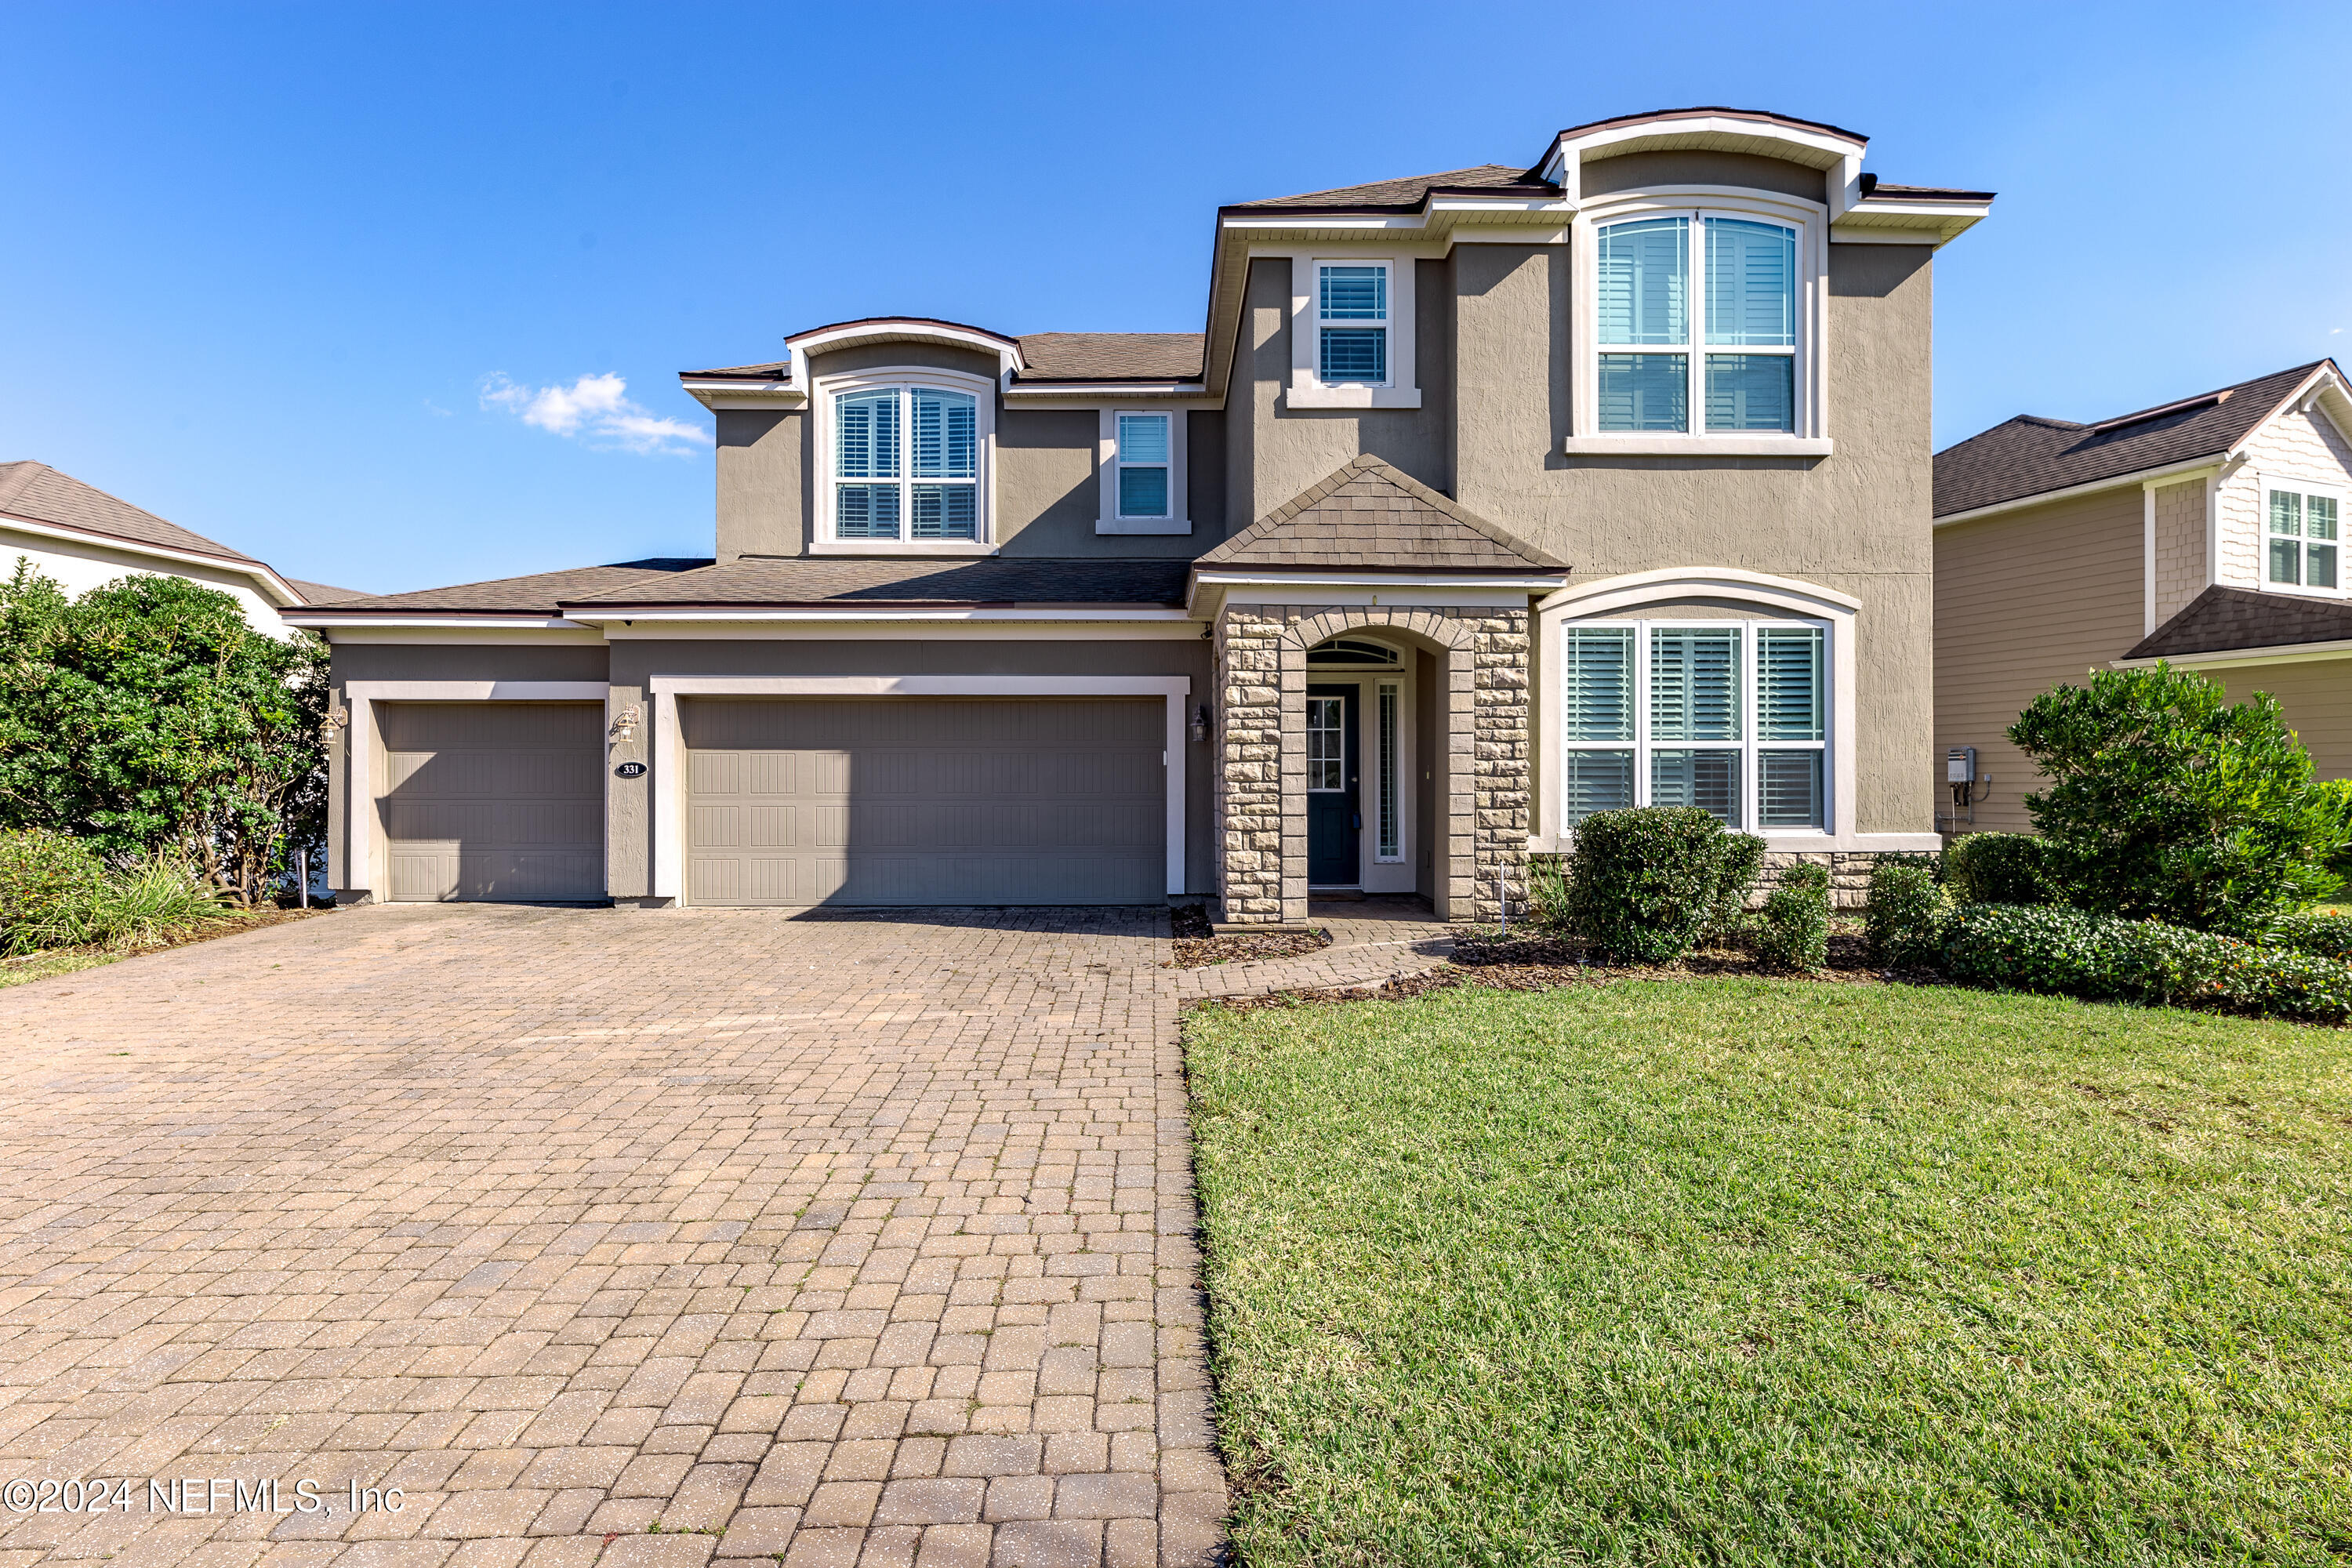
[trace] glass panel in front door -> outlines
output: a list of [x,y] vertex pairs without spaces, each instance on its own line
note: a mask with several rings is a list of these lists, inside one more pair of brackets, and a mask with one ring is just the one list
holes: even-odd
[[1345,789],[1343,714],[1344,698],[1308,698],[1307,707],[1307,786],[1310,791],[1337,791]]

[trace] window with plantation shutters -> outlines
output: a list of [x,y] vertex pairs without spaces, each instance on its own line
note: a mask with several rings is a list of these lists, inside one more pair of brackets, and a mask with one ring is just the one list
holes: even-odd
[[1390,289],[1389,262],[1383,261],[1318,264],[1317,268],[1318,377],[1326,385],[1384,385],[1389,382]]
[[1603,437],[1646,435],[1701,437],[1798,436],[1809,422],[1801,369],[1821,331],[1806,308],[1807,218],[1778,223],[1759,215],[1702,208],[1685,212],[1646,211],[1621,221],[1598,221],[1590,231],[1591,403],[1576,416],[1577,430]]
[[832,451],[823,473],[830,484],[831,540],[912,544],[980,542],[986,536],[982,478],[987,411],[977,393],[920,381],[888,385],[875,378],[828,386],[832,418],[818,427],[829,435]]
[[1733,828],[1760,831],[1826,831],[1829,725],[1827,631],[1816,624],[1754,621],[1633,622],[1569,624],[1559,633],[1560,821],[1569,830],[1592,812],[1638,805],[1679,805],[1705,809]]

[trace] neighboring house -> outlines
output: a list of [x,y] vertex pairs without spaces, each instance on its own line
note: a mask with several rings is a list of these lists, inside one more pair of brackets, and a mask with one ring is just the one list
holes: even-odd
[[1974,788],[1948,792],[1939,815],[1954,829],[2026,830],[2023,799],[2042,781],[2003,733],[2034,695],[2097,669],[2168,660],[2219,679],[2237,700],[2258,689],[2276,695],[2325,777],[2352,777],[2352,565],[2341,557],[2352,486],[2352,404],[2342,371],[2326,359],[2182,400],[2090,424],[2022,416],[1949,447],[1936,458],[1936,724],[1939,773],[1951,749],[1974,748]]
[[1204,895],[1235,923],[1301,920],[1311,888],[1424,893],[1447,918],[1485,920],[1522,897],[1528,853],[1561,849],[1584,813],[1643,803],[1695,802],[1790,853],[1828,858],[1935,846],[1929,782],[1931,262],[1935,249],[1987,214],[1989,194],[1890,185],[1862,173],[1862,136],[1766,112],[1693,108],[1570,129],[1531,159],[1226,206],[1218,211],[1203,334],[1000,331],[916,316],[859,320],[793,333],[785,358],[682,376],[718,421],[716,552],[709,561],[647,561],[350,602],[295,616],[330,637],[346,742],[334,758],[334,878],[352,897],[569,899],[721,905],[1139,902]]
[[134,573],[180,576],[229,593],[239,600],[255,627],[282,637],[290,630],[279,613],[289,606],[350,596],[349,591],[283,578],[266,563],[173,523],[35,460],[0,463],[0,574],[13,571],[20,557],[74,595]]

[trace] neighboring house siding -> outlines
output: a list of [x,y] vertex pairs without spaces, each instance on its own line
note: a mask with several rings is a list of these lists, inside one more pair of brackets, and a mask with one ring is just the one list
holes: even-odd
[[1979,771],[1992,780],[1976,806],[1976,830],[2024,831],[2031,827],[2021,802],[2042,782],[2029,761],[2005,740],[2005,731],[2032,698],[2057,684],[2079,681],[2124,654],[2143,635],[2143,493],[2134,486],[1942,529],[1937,533],[1935,557],[1935,778],[1941,781],[1943,751],[1960,744],[1977,747]]
[[251,576],[230,568],[214,568],[189,563],[162,561],[131,548],[117,548],[98,541],[70,542],[54,537],[20,532],[0,524],[0,578],[13,572],[19,557],[30,562],[33,567],[73,596],[133,574],[178,576],[229,594],[239,601],[250,624],[275,637],[290,637],[294,632],[280,618],[277,607],[256,589]]
[[1831,245],[1828,395],[1833,456],[1814,459],[1562,456],[1569,423],[1568,319],[1571,273],[1566,247],[1491,245],[1455,249],[1458,500],[1476,513],[1572,564],[1577,584],[1666,567],[1728,566],[1815,584],[1860,598],[1856,827],[1861,831],[1919,832],[1929,824],[1933,779],[1927,767],[1932,688],[1930,351],[1932,295],[1930,252],[1923,246]]
[[2154,491],[2156,580],[2154,622],[2158,626],[2181,609],[2207,586],[2206,571],[2208,481],[2200,479],[2158,488]]
[[2263,587],[2266,480],[2301,480],[2343,486],[2352,481],[2352,447],[2324,413],[2289,411],[2266,423],[2243,443],[2244,461],[2218,482],[2223,571],[2220,581],[2233,586]]
[[2205,671],[2224,686],[2232,702],[2243,701],[2255,692],[2268,692],[2279,700],[2285,721],[2298,734],[2322,778],[2352,778],[2352,660],[2325,659]]

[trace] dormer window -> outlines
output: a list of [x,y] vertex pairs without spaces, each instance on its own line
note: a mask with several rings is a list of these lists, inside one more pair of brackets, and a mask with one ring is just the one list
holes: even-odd
[[1633,198],[1590,220],[1583,245],[1580,384],[1570,451],[1816,455],[1830,449],[1820,427],[1817,220],[1795,203],[1764,200],[1726,207],[1671,208],[1663,198]]
[[992,426],[993,388],[981,379],[943,371],[908,370],[834,378],[820,384],[820,396],[830,405],[819,426],[826,450],[822,454],[819,550],[890,548],[915,552],[967,552],[989,540],[987,469]]
[[1382,386],[1388,384],[1390,321],[1389,263],[1382,261],[1318,263],[1318,377],[1325,385]]

